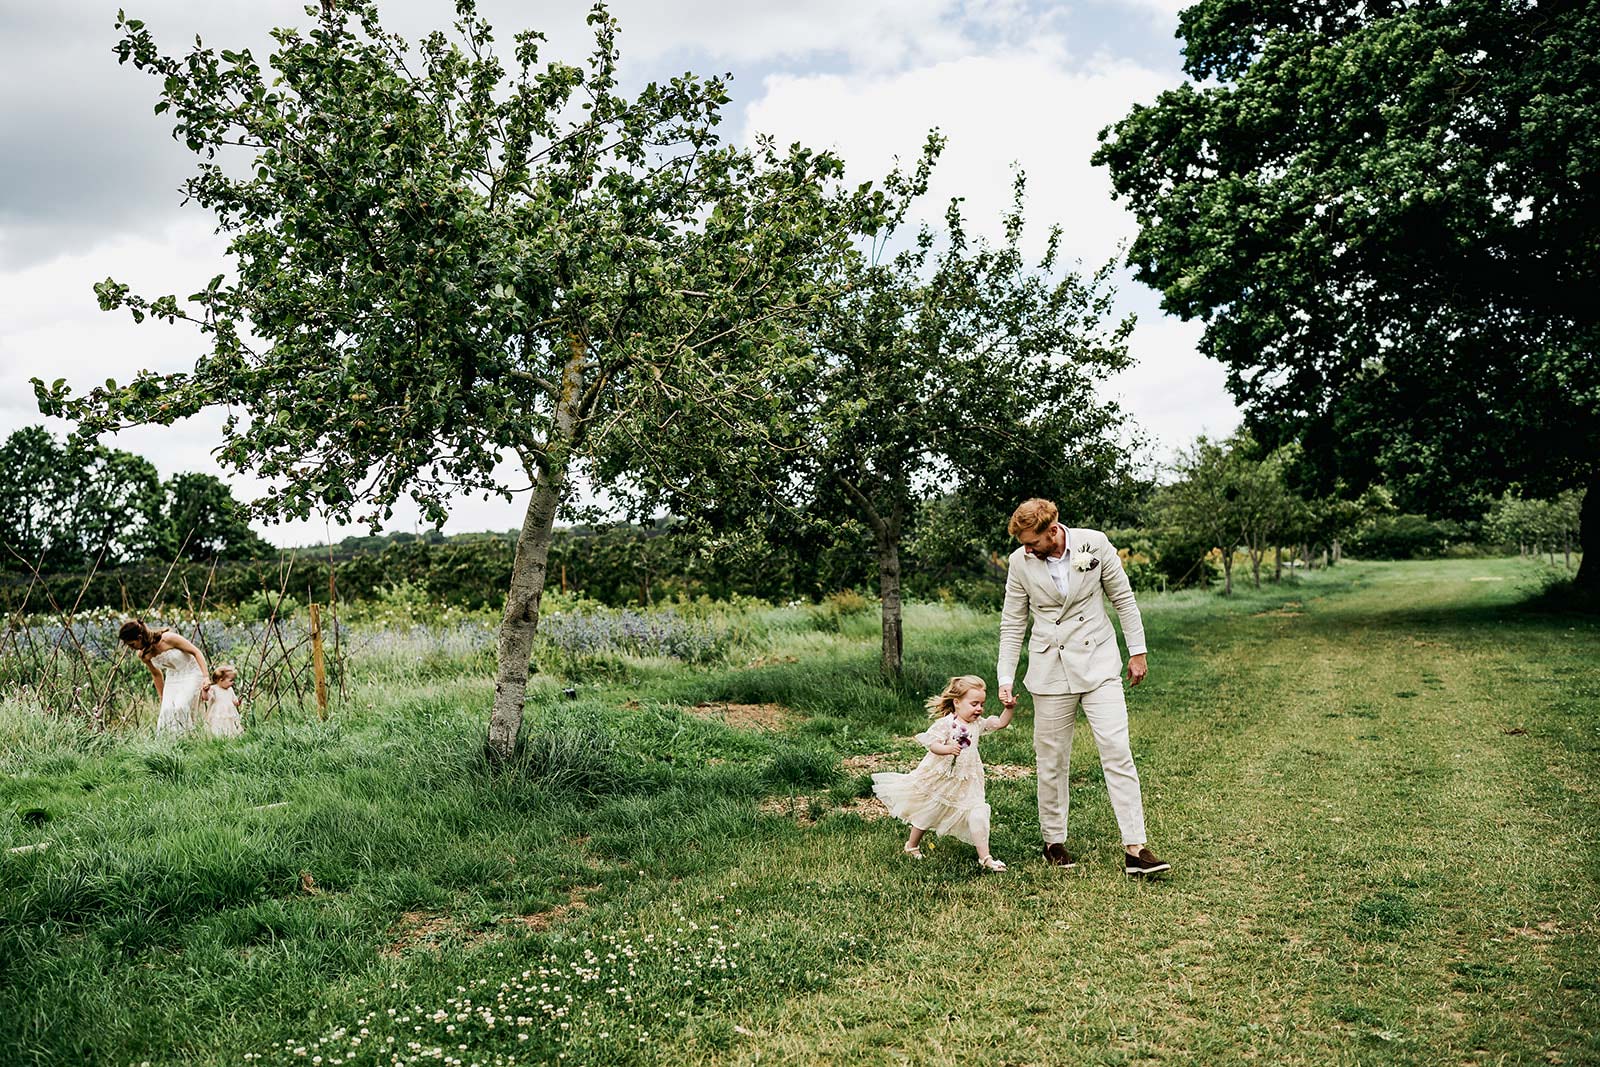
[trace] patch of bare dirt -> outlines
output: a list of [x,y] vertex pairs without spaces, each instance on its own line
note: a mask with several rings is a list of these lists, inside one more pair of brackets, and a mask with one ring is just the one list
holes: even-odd
[[1514,935],[1526,938],[1537,943],[1543,943],[1555,939],[1561,932],[1558,922],[1553,920],[1540,923],[1535,926],[1527,925],[1511,929],[1509,932]]
[[[842,766],[846,773],[854,775],[876,773],[888,771],[909,771],[918,761],[891,753],[876,753],[847,757],[842,760]],[[988,779],[1008,781],[1032,777],[1036,772],[1035,766],[997,763],[985,763],[985,774]]]
[[541,931],[572,914],[587,908],[586,897],[598,890],[598,886],[579,886],[572,887],[567,902],[536,914],[507,917],[501,923],[516,925],[531,931]]
[[735,728],[776,731],[783,729],[797,721],[801,717],[792,709],[776,703],[748,704],[717,702],[701,702],[688,709],[690,713],[703,718],[713,719]]
[[420,946],[436,947],[442,942],[456,938],[470,945],[483,938],[481,932],[475,932],[471,935],[464,934],[456,918],[446,913],[423,910],[413,910],[402,913],[391,942],[379,953],[388,958],[395,958]]
[[404,912],[395,927],[391,943],[379,952],[386,958],[396,958],[420,948],[437,949],[450,941],[468,950],[493,938],[505,935],[515,928],[531,931],[541,931],[572,914],[587,907],[586,898],[597,890],[599,886],[580,885],[571,887],[568,900],[544,911],[529,915],[504,916],[485,926],[470,926],[458,916],[444,911],[416,910]]
[[911,765],[904,758],[892,753],[874,753],[847,757],[842,760],[842,766],[845,772],[855,775],[888,771],[908,771]]
[[833,803],[827,798],[804,795],[786,796],[769,797],[761,802],[759,809],[764,813],[793,819],[803,825],[811,825],[830,812],[855,815],[869,822],[892,817],[877,797],[856,798],[844,803]]

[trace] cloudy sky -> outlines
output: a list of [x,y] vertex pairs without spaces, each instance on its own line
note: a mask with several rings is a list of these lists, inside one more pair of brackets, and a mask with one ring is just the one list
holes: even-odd
[[[1133,232],[1132,220],[1110,197],[1106,175],[1088,163],[1097,130],[1180,79],[1175,0],[615,0],[625,74],[634,85],[686,71],[733,73],[729,137],[742,141],[762,132],[840,151],[858,180],[881,174],[895,157],[913,159],[931,126],[950,138],[924,213],[937,220],[950,196],[965,196],[974,230],[993,229],[1009,197],[1013,164],[1029,173],[1031,222],[1064,226],[1068,253],[1091,269],[1113,257]],[[148,295],[192,292],[226,265],[206,212],[181,205],[177,191],[194,158],[170,138],[170,124],[151,112],[159,86],[112,56],[116,8],[143,19],[169,51],[200,35],[208,44],[270,55],[269,27],[310,21],[296,0],[181,2],[177,0],[59,0],[0,6],[0,432],[41,421],[28,379],[65,377],[79,389],[146,368],[166,372],[192,365],[198,338],[185,330],[98,311],[91,286],[109,275]],[[1139,365],[1106,385],[1164,453],[1201,432],[1228,433],[1239,421],[1218,367],[1194,354],[1199,328],[1162,315],[1155,297],[1123,273],[1119,305],[1140,318],[1131,346]],[[588,50],[585,0],[479,0],[503,42],[517,29],[538,28],[550,37],[545,55],[579,62]],[[173,427],[127,431],[113,443],[150,458],[165,476],[181,470],[216,471],[210,452],[220,443],[220,413]],[[450,0],[387,0],[380,4],[387,25],[414,38],[451,20]],[[447,532],[518,527],[524,502],[461,500]],[[262,527],[280,545],[322,541],[321,523]],[[260,485],[245,477],[229,476],[241,498],[254,495]],[[417,528],[407,511],[393,528]]]

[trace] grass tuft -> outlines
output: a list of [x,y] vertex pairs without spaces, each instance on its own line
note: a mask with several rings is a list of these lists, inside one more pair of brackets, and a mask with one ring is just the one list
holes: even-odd
[[526,723],[510,759],[499,759],[485,743],[475,769],[492,787],[506,789],[514,793],[531,789],[573,798],[589,803],[627,791],[637,784],[639,776],[630,772],[621,746],[611,733],[592,720],[560,719]]
[[764,769],[763,779],[773,787],[803,789],[830,786],[839,779],[841,772],[837,755],[825,750],[796,747],[785,747],[774,753]]

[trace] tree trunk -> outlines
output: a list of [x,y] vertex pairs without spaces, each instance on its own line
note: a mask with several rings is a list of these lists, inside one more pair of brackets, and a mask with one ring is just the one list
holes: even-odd
[[554,519],[563,495],[571,451],[579,435],[586,354],[583,344],[574,338],[571,357],[564,368],[547,447],[537,463],[538,469],[514,555],[513,568],[499,637],[495,697],[490,721],[488,743],[491,756],[505,761],[513,755],[522,722],[533,638],[536,633],[552,538]]
[[[897,502],[885,512],[881,510],[854,480],[841,473],[834,476],[860,507],[869,527],[873,531],[878,549],[879,578],[881,606],[882,646],[880,672],[886,680],[895,680],[900,676],[903,656],[903,635],[900,562],[898,549],[905,512],[904,502]],[[891,483],[889,488],[892,492],[896,487]],[[903,483],[897,488],[904,489]]]
[[1222,549],[1222,559],[1225,575],[1225,585],[1224,596],[1231,596],[1233,590],[1231,573],[1233,564],[1233,553],[1231,549]]
[[897,537],[880,534],[878,538],[878,557],[882,628],[882,652],[880,670],[885,679],[894,680],[900,676],[903,663],[903,625],[901,591],[901,574]]
[[532,642],[536,632],[555,515],[560,502],[565,471],[557,472],[544,468],[539,473],[528,504],[516,547],[509,590],[499,636],[495,695],[489,730],[489,745],[493,755],[503,760],[512,757],[523,716]]
[[1330,565],[1337,565],[1340,561],[1342,557],[1342,543],[1340,539],[1333,539],[1331,547],[1331,556]]
[[1578,540],[1581,556],[1577,573],[1574,580],[1575,587],[1592,595],[1600,595],[1600,562],[1596,562],[1594,550],[1600,543],[1600,465],[1596,465],[1590,477],[1579,518]]
[[1283,553],[1281,544],[1275,547],[1275,564],[1273,578],[1274,583],[1281,582],[1283,567]]

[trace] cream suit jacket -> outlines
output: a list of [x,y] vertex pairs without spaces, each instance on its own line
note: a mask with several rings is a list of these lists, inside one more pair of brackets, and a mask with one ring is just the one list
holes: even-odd
[[[1130,655],[1146,652],[1142,620],[1120,558],[1104,534],[1093,530],[1067,528],[1069,582],[1065,597],[1059,592],[1046,563],[1017,548],[1009,557],[1005,599],[1002,615],[998,664],[998,679],[1014,678],[1030,613],[1032,620],[1028,669],[1022,684],[1034,694],[1086,693],[1121,675],[1122,661],[1105,603],[1108,597],[1118,614]],[[1098,563],[1087,572],[1077,569],[1085,548]]]

